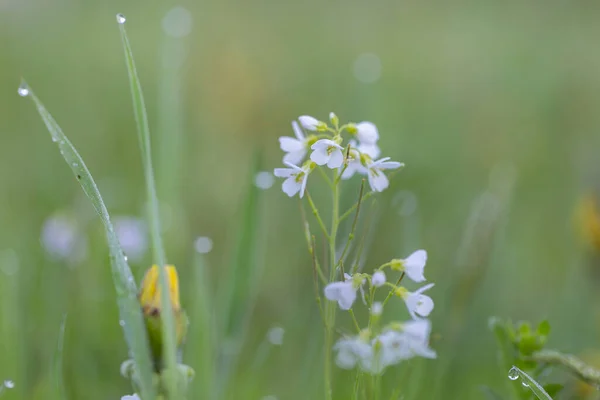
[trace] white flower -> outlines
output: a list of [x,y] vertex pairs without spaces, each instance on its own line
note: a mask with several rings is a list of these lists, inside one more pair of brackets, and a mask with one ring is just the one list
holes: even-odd
[[402,329],[407,341],[408,346],[413,354],[416,355],[427,358],[436,358],[436,354],[434,350],[430,349],[428,344],[431,327],[430,321],[425,319],[419,319],[404,323]]
[[331,301],[337,301],[341,310],[349,310],[352,306],[357,296],[357,292],[360,288],[363,295],[363,302],[364,300],[364,294],[362,291],[362,285],[365,279],[358,281],[348,274],[345,274],[345,281],[341,282],[333,282],[327,285],[324,289],[324,294],[327,299]]
[[418,319],[420,318],[417,316],[426,317],[430,314],[434,307],[434,302],[429,296],[421,294],[427,290],[428,290],[435,285],[431,283],[420,288],[414,292],[410,292],[405,289],[401,291],[401,295],[404,300],[408,310],[413,319]]
[[274,176],[282,178],[287,178],[282,185],[282,190],[290,197],[292,197],[298,193],[300,198],[302,198],[304,194],[310,169],[308,165],[301,168],[291,163],[284,163],[291,168],[276,168],[274,171]]
[[139,396],[136,394],[132,394],[134,395],[126,395],[121,397],[121,400],[141,400]]
[[383,311],[383,306],[381,302],[374,302],[372,305],[371,310],[371,314],[377,316],[381,315]]
[[318,126],[322,123],[313,117],[305,115],[298,117],[298,119],[303,128],[312,131],[316,131]]
[[411,254],[405,259],[401,261],[401,266],[409,278],[413,281],[418,283],[426,280],[424,276],[424,268],[426,264],[427,258],[427,252],[421,249],[416,251]]
[[351,369],[358,365],[362,367],[369,363],[373,355],[373,350],[371,344],[365,341],[358,336],[355,337],[339,339],[332,349],[337,352],[336,359],[336,363],[340,368],[347,369]]
[[343,164],[344,158],[342,150],[344,149],[332,140],[328,139],[320,139],[311,146],[312,151],[310,159],[318,165],[323,165],[327,164],[328,167],[332,169],[339,168]]
[[383,170],[400,168],[403,164],[399,162],[387,161],[391,158],[387,157],[370,163],[367,165],[368,173],[368,179],[372,190],[376,192],[381,192],[386,189],[389,185],[389,181],[383,172]]
[[381,152],[376,144],[369,145],[363,144],[359,144],[354,140],[349,140],[350,150],[347,165],[343,171],[341,178],[344,179],[349,179],[356,173],[367,176],[368,170],[363,163],[367,162],[368,158],[363,158],[364,154],[372,159],[378,157]]
[[373,274],[372,278],[372,282],[373,286],[378,287],[382,286],[386,281],[386,277],[384,272],[382,271],[377,271]]
[[[6,380],[3,382],[3,386],[7,389],[13,389],[15,386],[14,382],[11,380]],[[1,389],[1,385],[0,388]],[[0,391],[1,393],[1,390]]]
[[138,261],[142,259],[148,248],[147,229],[145,222],[143,220],[133,217],[116,217],[114,221],[114,228],[120,243],[124,251],[128,258],[134,261]]
[[292,121],[292,127],[296,138],[284,136],[279,138],[280,148],[286,153],[283,159],[284,163],[298,164],[302,162],[307,152],[307,140],[302,130],[296,121]]
[[356,134],[358,139],[361,143],[368,144],[374,144],[378,141],[379,137],[378,131],[376,125],[370,122],[367,121],[356,124],[357,133]]

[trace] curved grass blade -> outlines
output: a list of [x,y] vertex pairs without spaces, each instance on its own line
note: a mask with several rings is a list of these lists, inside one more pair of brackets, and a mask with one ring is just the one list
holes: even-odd
[[132,354],[138,370],[141,395],[142,399],[155,399],[155,393],[152,381],[152,370],[146,330],[137,296],[137,291],[134,278],[124,256],[120,245],[101,195],[92,176],[83,160],[51,115],[29,87],[24,83],[20,86],[27,89],[27,96],[32,99],[53,140],[58,146],[61,154],[71,169],[86,195],[99,215],[104,225],[109,249],[112,275],[117,295],[120,317],[128,346]]
[[[161,236],[159,209],[154,177],[152,162],[149,125],[141,86],[135,65],[132,50],[125,29],[125,17],[118,13],[117,20],[121,36],[129,79],[138,136],[142,157],[147,193],[147,198],[149,207],[148,216],[152,240],[152,244],[155,262],[159,265],[159,287],[167,288],[168,284],[165,269],[161,267],[166,266],[166,258]],[[161,290],[161,303],[162,311],[161,315],[163,344],[163,353],[165,357],[165,364],[168,371],[167,388],[172,399],[180,399],[177,381],[177,371],[175,323],[168,290]]]
[[515,380],[514,376],[520,376],[522,380],[523,385],[529,388],[535,395],[538,399],[545,400],[552,400],[551,396],[547,393],[541,385],[530,376],[526,373],[514,365],[509,372],[510,379]]

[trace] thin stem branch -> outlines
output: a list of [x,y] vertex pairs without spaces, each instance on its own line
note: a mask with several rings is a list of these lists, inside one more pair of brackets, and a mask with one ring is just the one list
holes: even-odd
[[340,266],[344,259],[352,241],[353,241],[354,237],[361,206],[364,188],[365,180],[364,182],[364,178],[361,183],[357,204],[356,211],[350,232],[346,243],[338,262]]
[[319,212],[308,191],[306,191],[306,195],[313,214],[317,220],[318,223],[325,236],[328,240],[330,240],[330,236],[320,215]]

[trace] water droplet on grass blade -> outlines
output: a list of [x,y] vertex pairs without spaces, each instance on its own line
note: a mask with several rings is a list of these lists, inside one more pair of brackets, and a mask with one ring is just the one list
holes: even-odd
[[10,389],[14,388],[14,382],[11,380],[5,380],[3,384],[5,388]]
[[19,86],[18,90],[18,94],[22,97],[25,97],[29,95],[30,93],[30,91],[28,87],[25,83],[23,83]]
[[124,320],[120,320],[119,323],[119,324],[121,327],[125,326],[125,321]]
[[120,13],[116,15],[116,19],[119,24],[124,24],[126,21],[126,17],[122,14]]
[[509,379],[515,381],[513,380],[517,380],[519,377],[519,373],[516,367],[512,367],[509,371],[508,374]]
[[529,384],[524,381],[521,382],[523,387],[529,387]]

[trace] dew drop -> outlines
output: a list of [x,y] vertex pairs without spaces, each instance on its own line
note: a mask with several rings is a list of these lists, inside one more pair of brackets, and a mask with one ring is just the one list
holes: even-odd
[[14,388],[14,382],[11,380],[5,380],[4,383],[4,387],[8,388],[6,389],[10,389]]
[[120,13],[116,15],[116,19],[119,24],[124,24],[126,21],[126,17],[122,14]]
[[30,90],[26,84],[24,82],[18,89],[18,93],[21,97],[25,97],[29,95],[30,94]]
[[199,237],[195,240],[194,245],[194,247],[197,252],[201,254],[205,254],[210,252],[212,250],[213,244],[212,239],[208,237]]
[[128,258],[125,254],[124,256],[124,260],[127,261],[128,261]]
[[52,136],[52,141],[56,143],[57,141],[58,143],[58,138],[54,136]]
[[124,320],[120,320],[119,323],[120,326],[123,327],[125,326],[125,322]]
[[78,163],[74,162],[72,164],[73,167],[77,167],[80,165]]
[[524,381],[521,382],[523,387],[529,387],[529,384]]
[[509,371],[508,374],[509,379],[515,381],[513,380],[517,380],[519,377],[519,373],[517,368],[513,366]]

